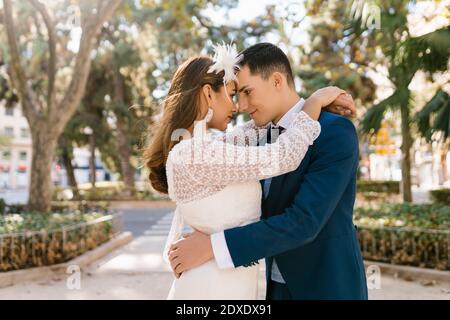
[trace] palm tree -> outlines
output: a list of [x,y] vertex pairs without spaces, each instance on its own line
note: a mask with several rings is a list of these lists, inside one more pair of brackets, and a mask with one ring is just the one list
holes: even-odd
[[364,31],[375,38],[376,42],[380,47],[387,61],[389,77],[395,90],[392,95],[371,107],[361,120],[360,129],[363,134],[375,133],[379,130],[386,111],[400,112],[401,117],[402,153],[402,181],[403,201],[412,202],[411,183],[411,150],[413,142],[412,131],[412,124],[415,118],[411,116],[412,108],[412,100],[411,93],[408,87],[417,71],[421,70],[431,73],[447,69],[447,64],[450,54],[450,27],[445,27],[424,35],[416,37],[411,36],[408,28],[407,15],[410,1],[401,1],[389,2],[383,1],[379,6],[381,14],[381,30],[362,28],[361,18],[352,21],[351,32],[360,37]]
[[434,140],[440,142],[441,146],[439,155],[440,159],[440,184],[448,179],[447,164],[447,154],[449,149],[450,127],[450,97],[446,92],[441,89],[439,89],[430,101],[428,101],[420,112],[416,116],[415,120],[417,121],[420,134],[429,142]]

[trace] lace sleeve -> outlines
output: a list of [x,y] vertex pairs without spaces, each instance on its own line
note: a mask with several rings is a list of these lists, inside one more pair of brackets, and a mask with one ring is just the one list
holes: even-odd
[[310,146],[320,133],[320,124],[312,119],[305,112],[301,111],[296,115],[289,128],[279,136],[277,142],[260,146],[238,146],[214,139],[208,139],[195,137],[180,143],[177,148],[173,149],[169,155],[169,159],[172,171],[172,178],[183,185],[182,181],[188,184],[205,185],[226,185],[235,182],[258,180],[283,174],[296,169],[301,162]]
[[258,142],[266,135],[268,131],[266,127],[257,127],[253,120],[244,123],[243,125],[237,126],[231,131],[216,137],[216,139],[221,141],[235,145],[244,146],[257,146]]

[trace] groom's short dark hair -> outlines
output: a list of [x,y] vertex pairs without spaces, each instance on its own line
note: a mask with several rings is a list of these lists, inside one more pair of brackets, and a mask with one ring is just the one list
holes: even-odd
[[242,52],[243,58],[239,64],[241,66],[248,66],[252,75],[259,74],[263,79],[267,79],[275,72],[280,72],[286,76],[289,86],[295,89],[293,74],[290,63],[285,53],[278,47],[270,43],[258,43],[246,49]]

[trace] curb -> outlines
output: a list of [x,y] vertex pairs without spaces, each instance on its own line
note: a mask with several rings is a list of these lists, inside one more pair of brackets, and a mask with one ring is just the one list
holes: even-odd
[[364,263],[366,270],[370,266],[375,265],[379,267],[382,274],[387,274],[395,277],[401,278],[408,281],[415,280],[437,281],[448,282],[450,283],[450,271],[445,271],[422,268],[409,266],[397,265],[373,261],[365,260]]
[[67,268],[71,265],[76,265],[80,267],[80,269],[105,256],[115,250],[127,244],[133,240],[132,232],[122,232],[107,242],[92,250],[88,251],[77,257],[69,261],[62,263],[50,266],[37,267],[19,270],[16,270],[4,272],[0,272],[0,288],[11,286],[20,283],[44,278],[60,274],[66,274]]

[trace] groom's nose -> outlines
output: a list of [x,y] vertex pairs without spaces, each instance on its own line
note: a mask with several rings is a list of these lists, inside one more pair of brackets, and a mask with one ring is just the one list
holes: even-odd
[[239,111],[242,112],[246,112],[247,109],[248,111],[248,104],[245,98],[239,100],[239,105],[238,103]]

